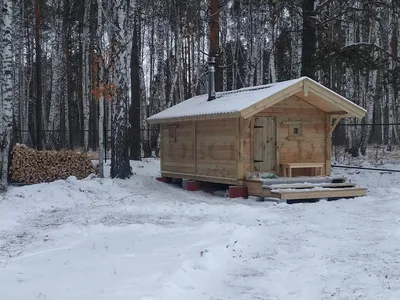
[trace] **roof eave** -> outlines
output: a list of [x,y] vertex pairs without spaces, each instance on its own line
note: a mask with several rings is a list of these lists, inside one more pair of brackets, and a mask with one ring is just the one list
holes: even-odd
[[316,82],[309,78],[305,78],[303,85],[303,91],[305,94],[310,92],[324,99],[339,108],[347,112],[347,115],[341,116],[344,118],[357,117],[355,118],[362,119],[366,115],[367,111],[353,102],[336,93],[320,84]]
[[201,115],[195,115],[182,117],[178,117],[162,118],[152,119],[148,118],[147,121],[150,124],[161,124],[168,123],[183,122],[196,121],[209,120],[213,120],[231,118],[237,118],[241,116],[240,112],[232,112],[230,113],[209,114]]

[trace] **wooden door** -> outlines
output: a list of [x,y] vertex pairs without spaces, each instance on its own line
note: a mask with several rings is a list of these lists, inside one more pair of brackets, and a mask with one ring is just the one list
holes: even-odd
[[254,145],[253,149],[254,165],[254,171],[259,172],[277,172],[276,151],[277,147],[276,134],[277,126],[275,117],[256,117],[254,124]]

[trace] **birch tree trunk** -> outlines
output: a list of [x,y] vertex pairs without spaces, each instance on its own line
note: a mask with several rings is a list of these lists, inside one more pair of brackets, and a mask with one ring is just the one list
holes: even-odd
[[[46,144],[48,149],[53,149],[59,146],[59,136],[58,132],[60,129],[60,122],[62,115],[62,109],[61,105],[65,96],[63,89],[63,79],[65,72],[63,59],[63,50],[62,35],[59,30],[61,27],[61,21],[59,18],[55,18],[54,23],[54,38],[52,42],[52,50],[51,63],[52,71],[50,104],[49,115],[46,128],[47,130],[46,138],[47,138]],[[52,4],[54,9],[60,10],[61,5],[59,0],[55,0]]]
[[112,116],[112,131],[111,154],[111,177],[124,179],[130,177],[132,173],[129,160],[129,151],[127,142],[129,138],[129,129],[130,125],[128,121],[129,114],[128,105],[129,81],[127,68],[128,64],[128,56],[131,50],[132,42],[127,35],[127,11],[126,2],[122,0],[113,0],[113,7],[114,23],[118,27],[113,29],[111,51],[114,58],[115,74],[115,84],[117,88],[116,98],[113,102],[114,109]]
[[[104,178],[104,156],[105,151],[104,140],[104,119],[105,111],[104,94],[100,92],[99,99],[99,124],[98,133],[99,165],[99,174],[100,178]],[[104,71],[105,67],[104,62],[104,58],[102,52],[102,46],[103,24],[102,19],[101,0],[97,0],[98,4],[97,17],[98,20],[96,37],[97,37],[99,55],[98,53],[98,60],[99,70],[98,79],[100,83],[104,83]],[[89,64],[89,54],[86,58],[85,56],[84,62],[84,70],[90,71]],[[84,74],[83,76],[88,76],[84,81],[83,91],[85,94],[85,90],[89,88],[90,81],[87,81],[89,76]],[[88,140],[89,138],[85,131],[85,137],[84,146],[88,145]],[[85,129],[89,129],[88,123],[89,119],[89,116],[83,116],[86,117],[87,124],[83,125]],[[84,107],[84,113],[87,109],[87,113],[89,113],[89,98],[87,99],[87,108]],[[84,104],[85,102],[85,95],[84,93],[83,98]],[[85,5],[85,17],[87,7]],[[89,26],[86,33],[89,34]],[[86,92],[90,94],[90,90],[87,90]],[[90,7],[87,3],[86,5]],[[89,47],[86,48],[89,50]],[[87,95],[88,98],[90,95]],[[86,63],[85,61],[87,59]]]
[[13,111],[13,88],[12,81],[13,83],[12,73],[13,63],[12,40],[12,1],[6,0],[1,3],[1,10],[2,14],[1,19],[0,31],[2,39],[0,41],[0,92],[0,117],[0,190],[7,190],[8,176],[9,154],[11,141],[12,129],[13,121],[12,123]]

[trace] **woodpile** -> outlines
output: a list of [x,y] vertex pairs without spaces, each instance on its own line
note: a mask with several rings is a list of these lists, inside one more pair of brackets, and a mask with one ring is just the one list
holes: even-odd
[[12,158],[10,171],[11,173],[11,178],[13,182],[28,184],[32,184],[48,182],[65,179],[73,175],[79,179],[87,178],[90,174],[97,174],[98,170],[93,165],[90,159],[85,153],[77,152],[71,150],[53,151],[40,151],[33,149],[21,144],[17,144],[12,151]]

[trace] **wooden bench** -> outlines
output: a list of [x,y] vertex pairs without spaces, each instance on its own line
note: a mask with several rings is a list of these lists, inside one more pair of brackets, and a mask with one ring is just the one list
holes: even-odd
[[322,175],[325,164],[323,163],[284,163],[286,164],[282,164],[283,172],[283,177],[292,177],[292,169],[301,168],[312,168],[313,170],[313,174],[314,176],[318,173],[316,172],[319,168],[319,175]]

